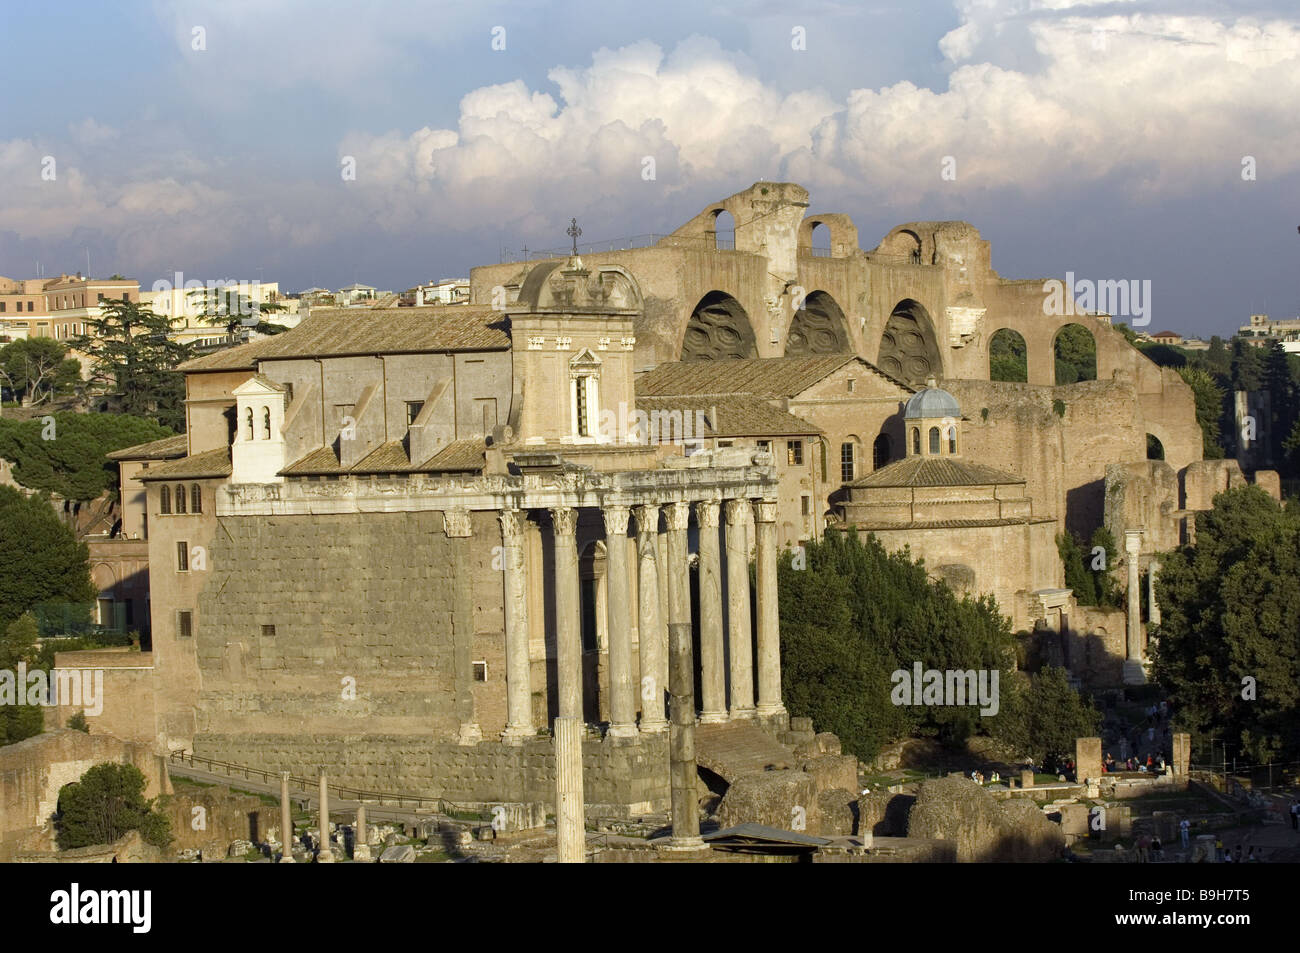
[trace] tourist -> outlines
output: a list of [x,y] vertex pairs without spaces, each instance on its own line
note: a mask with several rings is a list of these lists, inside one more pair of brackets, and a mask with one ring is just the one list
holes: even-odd
[[1243,863],[1243,849],[1241,845],[1237,845],[1235,849],[1235,853],[1234,860],[1235,863]]
[[1158,835],[1153,837],[1151,848],[1153,860],[1158,861],[1163,861],[1163,845]]
[[1293,831],[1300,830],[1300,799],[1293,801],[1290,808],[1291,822]]
[[1256,850],[1254,846],[1251,846],[1248,854],[1246,860],[1247,863],[1256,863],[1260,861],[1260,857],[1256,854]]
[[1190,821],[1185,818],[1180,821],[1179,826],[1182,849],[1186,849],[1189,847],[1190,833]]
[[1215,852],[1216,860],[1220,862],[1225,862],[1225,851],[1223,845],[1222,839],[1220,836],[1216,836],[1215,843]]

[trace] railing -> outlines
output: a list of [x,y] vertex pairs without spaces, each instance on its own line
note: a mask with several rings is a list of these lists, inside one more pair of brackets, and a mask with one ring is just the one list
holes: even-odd
[[[456,808],[443,798],[429,798],[410,795],[367,791],[345,786],[330,784],[330,790],[342,800],[362,801],[379,806],[405,808],[411,804],[416,811],[428,810],[437,813],[449,813]],[[241,777],[247,780],[259,780],[263,783],[278,784],[281,778],[281,773],[200,757],[183,750],[171,752],[170,761],[199,768],[215,774],[224,774],[228,777]],[[319,778],[312,779],[289,776],[290,787],[296,786],[304,792],[309,794],[319,789]]]
[[805,257],[827,258],[833,257],[831,248],[800,246],[798,249],[798,255]]
[[[699,247],[709,250],[735,250],[734,238],[723,238],[710,234],[695,236],[677,236],[669,234],[649,233],[597,242],[579,243],[577,249],[580,255],[655,247],[661,244],[671,247]],[[573,252],[573,246],[547,249],[531,249],[526,247],[517,252],[501,251],[499,263],[517,263],[570,257]]]

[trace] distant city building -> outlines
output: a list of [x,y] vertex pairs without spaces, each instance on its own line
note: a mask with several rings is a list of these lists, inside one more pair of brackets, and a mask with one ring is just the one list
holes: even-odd
[[1156,343],[1164,345],[1177,347],[1182,345],[1184,338],[1176,332],[1166,330],[1155,333],[1151,337]]
[[1251,314],[1248,325],[1239,327],[1238,337],[1257,347],[1269,347],[1274,340],[1286,342],[1300,342],[1300,318],[1271,321],[1267,314]]
[[[173,288],[165,290],[140,292],[140,299],[156,313],[174,319],[172,337],[178,341],[204,348],[216,347],[238,343],[261,336],[247,327],[239,329],[233,334],[227,330],[228,323],[213,323],[203,315],[207,282],[202,289]],[[277,282],[254,282],[230,287],[232,292],[256,302],[258,306],[278,304],[287,310],[231,316],[246,325],[262,319],[288,328],[296,326],[299,321],[299,300],[282,298]]]
[[139,300],[139,283],[133,279],[99,279],[83,278],[79,273],[73,277],[64,274],[54,278],[21,279],[17,280],[0,277],[0,333],[15,339],[21,337],[51,337],[62,340],[86,333],[88,324],[101,316],[100,303],[107,299]]
[[435,282],[430,282],[415,288],[414,305],[449,304],[468,303],[470,295],[470,283],[468,278],[445,278]]

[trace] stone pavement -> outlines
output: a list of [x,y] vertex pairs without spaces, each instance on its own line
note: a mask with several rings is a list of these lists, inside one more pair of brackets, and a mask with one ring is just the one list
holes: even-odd
[[696,726],[695,735],[697,763],[718,775],[730,784],[743,775],[762,772],[769,767],[794,768],[797,762],[793,751],[777,741],[769,734],[754,725],[742,722],[715,723]]

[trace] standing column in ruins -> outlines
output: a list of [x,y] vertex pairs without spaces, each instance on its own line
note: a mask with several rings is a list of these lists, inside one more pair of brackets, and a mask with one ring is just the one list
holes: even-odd
[[606,534],[607,565],[606,570],[609,656],[610,716],[609,734],[615,737],[634,737],[637,733],[635,717],[636,697],[632,683],[631,660],[631,599],[627,533],[630,510],[627,506],[608,506],[603,511]]
[[638,579],[641,683],[639,691],[642,713],[640,728],[646,732],[660,732],[667,728],[663,700],[667,687],[666,664],[666,646],[662,638],[663,626],[657,553],[659,510],[658,505],[638,505],[633,510],[637,525]]
[[1148,572],[1148,620],[1150,628],[1161,624],[1161,615],[1159,606],[1156,596],[1155,586],[1157,575],[1161,567],[1160,563],[1154,559],[1149,563]]
[[670,730],[670,754],[672,832],[671,849],[692,850],[703,848],[699,830],[694,732],[695,722],[693,649],[691,627],[687,538],[690,504],[678,502],[667,506],[669,594],[669,682],[671,725]]
[[569,507],[552,508],[555,586],[554,600],[557,636],[557,679],[559,711],[554,723],[557,790],[556,804],[558,860],[563,863],[583,862],[585,858],[585,824],[583,798],[582,752],[583,717],[582,700],[582,655],[578,557],[576,541],[577,510]]
[[504,604],[507,693],[507,724],[501,736],[503,742],[515,744],[535,735],[532,712],[528,614],[527,565],[524,543],[526,516],[518,509],[508,509],[500,512],[503,546]]
[[776,525],[777,505],[776,501],[756,501],[754,505],[756,528],[756,564],[758,608],[757,617],[758,686],[759,692],[757,712],[760,716],[784,715],[785,711],[781,697]]
[[330,845],[329,828],[328,788],[326,771],[322,768],[319,774],[319,833],[320,843],[317,858],[317,863],[332,863],[334,859]]
[[366,821],[366,805],[364,801],[359,801],[356,813],[356,820],[354,830],[353,861],[358,862],[369,862],[371,858],[370,848],[367,840]]
[[281,838],[283,847],[280,863],[293,863],[292,848],[294,837],[294,830],[289,789],[290,772],[286,770],[280,772]]
[[752,521],[752,508],[748,500],[733,499],[726,502],[726,523],[725,538],[727,565],[727,583],[731,692],[730,718],[735,719],[749,719],[755,715],[752,653],[749,566],[747,538],[748,528]]
[[715,501],[700,501],[695,506],[699,535],[699,594],[702,708],[700,718],[701,723],[717,723],[727,720],[726,695],[725,650],[722,617],[722,589],[719,536],[719,503]]
[[1145,684],[1145,672],[1142,666],[1141,621],[1140,614],[1141,598],[1139,568],[1139,561],[1142,531],[1126,531],[1125,536],[1125,545],[1128,563],[1128,607],[1126,657],[1123,668],[1123,680],[1125,684]]

